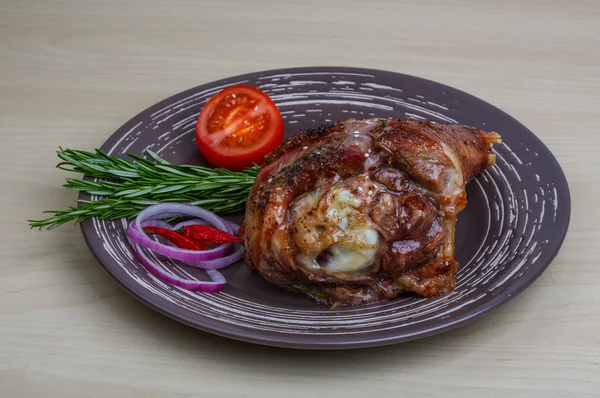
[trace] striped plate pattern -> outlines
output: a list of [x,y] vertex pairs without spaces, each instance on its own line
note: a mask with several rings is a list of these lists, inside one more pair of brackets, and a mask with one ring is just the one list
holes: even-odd
[[[406,295],[391,301],[333,310],[317,305],[300,295],[283,291],[266,283],[257,275],[249,272],[242,260],[223,271],[229,282],[222,292],[215,294],[191,292],[164,283],[150,274],[136,260],[124,234],[126,220],[111,221],[89,220],[82,224],[83,235],[98,260],[123,287],[147,304],[171,317],[201,329],[232,338],[270,345],[319,349],[364,347],[405,341],[441,332],[467,322],[499,306],[531,284],[549,264],[561,245],[568,227],[570,212],[570,196],[564,175],[551,153],[529,130],[505,113],[481,100],[448,86],[415,77],[384,71],[339,67],[311,67],[261,72],[231,78],[199,86],[162,101],[134,117],[108,139],[102,149],[110,155],[124,157],[126,153],[142,154],[147,147],[173,163],[206,164],[196,148],[194,133],[196,118],[203,104],[222,88],[239,83],[255,86],[269,94],[280,110],[286,124],[286,136],[294,135],[300,129],[349,118],[390,117],[407,117],[442,123],[461,123],[500,133],[505,143],[494,147],[498,162],[467,186],[469,205],[459,216],[456,234],[456,254],[461,265],[455,292],[429,299]],[[167,260],[154,258],[177,275],[205,279],[201,271]],[[243,221],[243,213],[228,218],[237,223]]]

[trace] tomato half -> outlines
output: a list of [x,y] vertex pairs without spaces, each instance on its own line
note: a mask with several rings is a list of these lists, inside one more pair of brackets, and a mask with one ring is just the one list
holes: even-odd
[[262,91],[254,87],[240,85],[227,88],[214,95],[203,107],[198,117],[196,127],[196,141],[201,152],[211,164],[233,170],[241,170],[255,163],[260,165],[266,155],[278,146],[283,140],[284,133],[283,120],[278,109],[271,99]]

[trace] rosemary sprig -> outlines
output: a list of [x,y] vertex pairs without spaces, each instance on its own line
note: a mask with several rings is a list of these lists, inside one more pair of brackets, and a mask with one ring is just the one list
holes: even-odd
[[305,294],[311,296],[316,299],[320,299],[326,301],[329,305],[333,305],[333,302],[331,298],[325,294],[317,291],[312,290],[299,283],[293,283],[289,285],[289,286],[295,290],[296,290]]
[[259,169],[257,165],[240,172],[235,172],[225,169],[186,165],[175,165],[166,161],[152,151],[146,151],[152,160],[129,154],[133,161],[109,156],[97,149],[95,153],[84,151],[60,148],[57,154],[61,161],[56,168],[71,172],[80,173],[95,180],[82,180],[67,178],[65,188],[98,196],[98,200],[77,200],[78,207],[72,206],[62,210],[48,210],[43,213],[52,214],[49,218],[38,220],[28,220],[31,228],[52,229],[69,222],[79,223],[90,217],[105,219],[133,218],[147,206],[162,202],[183,202],[198,205],[220,214],[225,214],[243,210],[249,193]]

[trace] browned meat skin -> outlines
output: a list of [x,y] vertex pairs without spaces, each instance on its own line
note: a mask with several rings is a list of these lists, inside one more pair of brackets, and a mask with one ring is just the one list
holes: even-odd
[[376,119],[358,120],[350,119],[338,123],[300,132],[272,152],[265,160],[249,197],[243,231],[246,249],[246,260],[250,268],[259,272],[267,281],[289,289],[298,287],[315,292],[314,297],[326,295],[333,304],[358,304],[393,298],[405,289],[427,297],[453,290],[458,266],[454,258],[454,228],[457,214],[466,206],[465,183],[495,161],[490,145],[500,142],[500,135],[458,125],[439,125],[414,120]]

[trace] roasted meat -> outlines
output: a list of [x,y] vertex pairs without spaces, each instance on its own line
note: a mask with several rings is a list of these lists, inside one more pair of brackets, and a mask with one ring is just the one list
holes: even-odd
[[410,291],[428,297],[453,290],[458,266],[454,256],[454,232],[457,214],[466,206],[465,184],[496,160],[490,146],[501,141],[499,135],[460,125],[442,125],[407,119],[348,120],[303,131],[285,142],[265,159],[249,197],[244,232],[247,265],[268,281],[284,288],[303,292],[318,300],[336,305],[365,303],[394,298],[402,291]]

